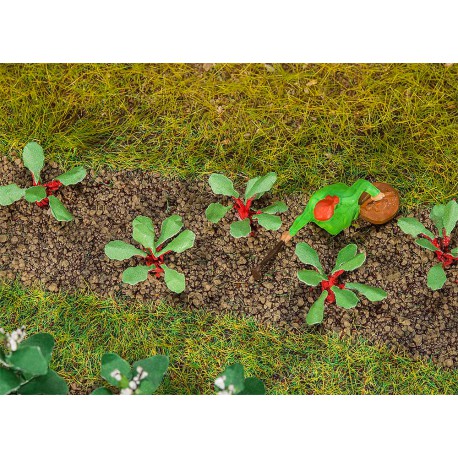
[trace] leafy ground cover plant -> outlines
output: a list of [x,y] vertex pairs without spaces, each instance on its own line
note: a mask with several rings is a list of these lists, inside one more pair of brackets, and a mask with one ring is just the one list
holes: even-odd
[[54,194],[63,186],[67,186],[76,184],[82,181],[86,175],[86,170],[82,167],[76,167],[65,173],[60,175],[53,180],[42,184],[40,174],[44,165],[44,155],[42,147],[37,142],[30,142],[23,148],[23,162],[25,167],[29,169],[32,175],[32,186],[26,189],[21,188],[15,184],[11,184],[4,186],[0,186],[0,205],[4,206],[9,205],[19,200],[23,197],[29,202],[35,203],[40,207],[50,207],[52,214],[57,221],[70,221],[74,218],[58,198]]
[[352,282],[342,283],[340,278],[345,272],[352,271],[362,266],[367,256],[363,253],[357,253],[357,246],[351,243],[339,251],[335,266],[330,274],[326,275],[320,262],[318,254],[309,244],[304,242],[297,244],[295,253],[301,261],[305,264],[313,266],[317,270],[302,270],[298,271],[297,275],[300,281],[310,286],[314,287],[320,285],[322,291],[320,296],[310,308],[307,314],[306,319],[307,324],[311,325],[321,323],[323,319],[325,304],[335,304],[346,309],[354,308],[358,304],[359,300],[358,296],[351,290],[357,291],[372,302],[384,300],[387,296],[386,292],[380,288]]
[[[101,375],[109,384],[119,390],[119,394],[126,395],[149,395],[154,393],[160,385],[169,365],[169,360],[168,356],[158,355],[134,362],[132,369],[130,364],[115,353],[105,353],[102,358]],[[113,395],[112,391],[105,387],[99,387],[91,393],[94,395]]]
[[[155,230],[151,219],[144,216],[138,216],[132,221],[133,231],[132,238],[141,245],[142,249],[120,240],[111,241],[105,247],[105,254],[111,259],[122,261],[137,256],[144,258],[144,264],[127,268],[123,273],[121,281],[133,285],[146,280],[150,272],[155,274],[157,279],[163,275],[167,288],[176,293],[182,293],[185,288],[185,275],[166,266],[164,259],[169,253],[181,253],[194,246],[195,234],[191,230],[187,229],[179,233],[183,227],[181,216],[173,215],[165,219],[162,223],[160,236],[156,239]],[[165,242],[173,238],[170,242],[164,246]]]
[[227,196],[232,198],[235,203],[225,206],[220,203],[211,203],[206,210],[206,218],[213,223],[217,223],[226,215],[229,210],[234,209],[240,221],[233,222],[230,227],[230,232],[233,237],[238,238],[253,235],[256,230],[255,221],[261,226],[268,230],[278,230],[282,223],[281,218],[275,214],[287,211],[288,208],[285,203],[278,201],[267,207],[257,210],[252,207],[253,202],[271,189],[277,178],[277,176],[273,171],[263,176],[256,177],[248,181],[243,200],[240,196],[239,192],[235,190],[233,183],[230,179],[221,174],[212,174],[209,178],[209,183],[212,190],[215,194]]
[[265,394],[265,388],[262,381],[255,377],[245,378],[243,366],[239,363],[234,364],[226,367],[226,369],[215,379],[214,383],[217,394],[226,395],[261,395]]
[[445,270],[458,263],[458,247],[451,249],[450,245],[451,241],[451,235],[458,221],[458,203],[454,200],[452,200],[445,205],[435,205],[430,212],[430,218],[437,229],[436,235],[430,231],[419,221],[415,218],[410,217],[398,218],[398,225],[403,232],[416,238],[415,243],[422,247],[435,253],[436,258],[439,262],[430,268],[427,275],[427,284],[430,289],[435,290],[441,289],[445,283],[447,278]]
[[3,343],[3,348],[0,348],[0,394],[52,394],[56,395],[68,393],[68,388],[64,380],[55,372],[48,368],[55,339],[49,334],[43,333],[36,334],[26,339],[26,330],[22,327],[9,333],[0,327],[0,339]]

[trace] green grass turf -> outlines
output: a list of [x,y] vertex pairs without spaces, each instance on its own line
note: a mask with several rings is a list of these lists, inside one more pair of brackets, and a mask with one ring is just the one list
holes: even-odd
[[[47,160],[55,160],[65,168],[78,163],[95,168],[105,166],[121,169],[153,169],[167,175],[196,178],[219,170],[240,179],[276,170],[280,192],[309,192],[334,181],[352,182],[360,177],[389,182],[401,191],[403,212],[422,204],[445,202],[458,195],[457,145],[458,66],[430,65],[216,65],[207,72],[190,65],[77,65],[0,65],[0,155],[18,154],[28,141],[35,140],[44,145]],[[242,361],[249,375],[262,377],[271,393],[457,393],[456,372],[443,371],[423,362],[416,362],[362,342],[352,343],[332,335],[323,336],[310,331],[297,335],[259,326],[252,321],[187,312],[162,305],[154,312],[152,306],[99,300],[92,296],[47,296],[41,291],[2,286],[0,292],[0,325],[9,329],[24,323],[31,332],[50,331],[58,341],[52,364],[70,382],[96,383],[103,351],[116,351],[131,361],[159,351],[171,352],[170,379],[164,384],[163,393],[211,393],[212,380],[227,362]]]
[[219,64],[205,72],[193,65],[0,65],[0,154],[19,152],[27,141],[36,140],[46,148],[47,156],[66,166],[80,163],[93,167],[106,165],[111,167],[155,169],[162,173],[187,177],[221,171],[236,177],[247,177],[270,171],[278,172],[280,191],[311,191],[335,181],[352,182],[360,177],[390,182],[402,192],[404,211],[420,204],[446,201],[458,194],[457,148],[458,144],[458,66],[417,64],[359,65],[235,65]]
[[17,284],[0,284],[0,324],[6,324],[9,330],[24,323],[30,335],[36,332],[49,332],[55,336],[56,343],[51,366],[70,383],[83,387],[104,385],[100,375],[100,363],[103,352],[114,351],[130,362],[159,353],[169,354],[171,362],[168,374],[158,393],[165,394],[209,394],[214,392],[212,382],[227,363],[242,362],[248,375],[254,375],[264,380],[268,394],[450,394],[458,392],[458,372],[441,370],[426,361],[415,361],[382,348],[368,345],[361,338],[354,342],[334,335],[321,335],[311,332],[293,334],[257,324],[252,319],[237,319],[229,315],[216,316],[207,313],[184,311],[162,304],[156,308],[149,304],[139,304],[100,299],[92,295],[54,295],[39,289],[25,290]]

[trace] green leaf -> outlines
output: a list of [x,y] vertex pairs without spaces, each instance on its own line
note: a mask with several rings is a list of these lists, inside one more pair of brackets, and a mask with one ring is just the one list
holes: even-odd
[[458,247],[457,247],[451,250],[451,252],[452,256],[457,257],[458,257]]
[[213,192],[216,194],[234,197],[237,198],[239,197],[239,193],[235,190],[232,181],[228,178],[221,174],[214,174],[216,173],[210,175],[209,180],[209,184]]
[[260,195],[270,190],[277,179],[277,176],[275,172],[270,172],[263,176],[254,178],[248,182],[245,194],[245,199],[247,200],[256,195],[259,195],[256,197],[260,197]]
[[56,220],[61,221],[70,221],[74,220],[72,215],[65,207],[60,201],[59,199],[52,195],[48,197],[51,210],[52,214]]
[[230,225],[230,234],[235,238],[239,238],[248,236],[251,232],[251,227],[249,218],[246,218],[246,219],[234,222]]
[[40,376],[34,378],[25,384],[18,390],[18,394],[23,395],[67,395],[69,390],[67,385],[63,378],[60,377],[57,373],[50,369],[47,374]]
[[52,335],[47,333],[39,333],[31,336],[21,343],[19,348],[32,347],[38,347],[40,350],[48,365],[51,359],[51,356],[55,341]]
[[238,394],[241,395],[264,395],[265,393],[265,387],[262,381],[255,377],[249,377],[244,380],[244,389]]
[[130,267],[125,269],[122,275],[122,281],[127,284],[134,285],[147,279],[149,271],[153,269],[155,265],[151,266],[139,265],[140,266]]
[[159,255],[163,254],[169,251],[176,253],[181,253],[190,248],[194,246],[195,238],[196,237],[195,233],[188,229],[186,229],[181,233],[174,239],[163,248],[158,254]]
[[31,143],[26,144],[23,150],[23,158],[24,166],[31,171],[36,182],[41,182],[40,173],[44,165],[44,155],[42,147],[38,143],[34,142],[29,142]]
[[38,202],[42,200],[47,197],[46,190],[45,186],[41,186],[37,185],[39,186],[34,186],[30,187],[25,190],[25,198],[28,202],[33,203]]
[[311,286],[316,286],[322,282],[320,281],[327,280],[327,277],[315,271],[311,270],[300,270],[297,274],[299,280]]
[[11,184],[4,186],[0,186],[0,205],[5,206],[9,205],[21,199],[25,194],[25,190],[20,188],[15,184]]
[[233,394],[238,394],[242,392],[245,386],[244,370],[243,366],[239,362],[234,364],[226,367],[226,369],[219,375],[215,381],[215,386],[218,391],[230,389],[228,388],[231,384],[233,387]]
[[172,215],[167,218],[162,222],[160,235],[156,243],[156,247],[160,246],[167,240],[168,240],[174,236],[180,231],[183,226],[182,218],[178,215]]
[[221,205],[223,204],[217,203],[212,203],[207,208],[205,213],[208,220],[213,223],[218,223],[226,214],[233,206],[232,205],[226,206]]
[[86,171],[84,167],[80,166],[78,166],[65,173],[58,176],[55,180],[60,182],[64,185],[67,186],[76,184],[81,182],[86,176]]
[[253,219],[256,219],[261,226],[268,230],[277,230],[281,227],[282,221],[280,217],[275,215],[261,213],[253,216]]
[[185,275],[167,267],[164,263],[161,267],[162,267],[164,271],[164,280],[168,288],[172,291],[178,294],[182,293],[185,289]]
[[398,224],[399,228],[405,233],[414,237],[416,237],[420,234],[426,235],[434,239],[434,234],[430,231],[420,222],[414,218],[409,217],[407,218],[398,218]]
[[321,274],[324,274],[322,265],[320,263],[318,254],[310,245],[305,242],[303,242],[296,245],[295,253],[303,264],[315,266]]
[[329,293],[325,290],[321,294],[320,296],[310,308],[308,312],[306,317],[306,321],[308,325],[320,324],[323,320],[324,314],[324,307],[325,301]]
[[339,251],[336,261],[335,266],[332,272],[333,273],[338,270],[340,270],[340,265],[341,265],[356,257],[357,253],[357,245],[355,244],[349,244]]
[[262,213],[269,214],[273,214],[286,212],[288,209],[287,205],[284,202],[278,201],[269,206],[262,209],[261,208]]
[[111,258],[110,259],[122,261],[130,258],[134,256],[139,256],[146,257],[147,255],[145,252],[137,248],[130,244],[120,240],[112,241],[105,245],[104,251],[107,257]]
[[138,216],[132,221],[133,229],[133,239],[142,245],[143,247],[152,249],[154,254],[156,253],[155,246],[155,234],[153,225],[151,219],[143,216]]
[[140,224],[145,225],[148,229],[154,233],[155,231],[154,226],[152,220],[148,217],[144,217],[146,216],[138,215],[132,222],[132,226],[134,227],[138,224]]
[[119,382],[111,375],[115,370],[119,370],[122,376],[129,380],[131,379],[132,375],[130,364],[118,355],[114,353],[105,353],[102,358],[101,376],[109,383],[113,386],[119,387]]
[[6,395],[17,390],[20,386],[22,380],[11,370],[0,366],[0,395]]
[[458,220],[458,204],[455,200],[451,200],[445,207],[443,218],[443,222],[445,229],[447,235],[450,235],[454,229]]
[[430,241],[424,238],[420,238],[415,240],[415,243],[420,246],[429,250],[433,251],[437,251],[438,249],[438,248],[434,246],[434,244]]
[[32,346],[21,346],[8,357],[8,363],[16,369],[22,372],[26,378],[31,378],[32,376],[45,375],[48,370],[48,362],[38,347]]
[[108,388],[102,387],[100,387],[96,389],[90,394],[93,395],[111,395],[113,394]]
[[[433,207],[430,213],[430,219],[432,220],[441,235],[444,224],[443,220],[445,209],[445,205],[439,204],[434,206]],[[435,236],[430,235],[431,239]]]
[[364,253],[360,253],[348,261],[345,262],[341,264],[337,270],[352,271],[358,268],[362,265],[363,265],[366,259],[366,254]]
[[348,309],[355,307],[359,301],[358,297],[351,291],[345,289],[341,289],[335,286],[331,287],[331,291],[333,291],[335,295],[337,305],[343,308]]
[[387,297],[387,293],[381,288],[375,287],[370,286],[359,283],[353,283],[349,282],[345,283],[345,287],[349,289],[355,290],[366,297],[369,301],[375,302],[383,300]]
[[432,267],[429,271],[427,275],[427,286],[432,290],[437,290],[442,288],[446,281],[446,274],[441,263],[438,263]]
[[[155,392],[160,385],[168,368],[169,362],[168,356],[162,355],[155,355],[155,356],[140,360],[134,363],[133,368],[133,374],[137,375],[137,367],[140,367],[149,374],[141,383],[139,388],[137,391],[138,394],[151,394]],[[146,381],[150,383],[145,384]]]

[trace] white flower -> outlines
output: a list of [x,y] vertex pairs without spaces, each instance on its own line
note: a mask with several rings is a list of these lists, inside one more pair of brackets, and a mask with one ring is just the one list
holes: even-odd
[[138,385],[136,381],[133,380],[129,382],[129,388],[130,388],[135,391],[137,389]]
[[122,376],[119,370],[117,369],[116,369],[109,375],[119,382],[122,378]]
[[225,388],[226,375],[218,377],[214,382],[214,385],[218,388],[222,390],[226,389]]
[[11,333],[5,333],[5,332],[2,327],[1,330],[1,334],[5,335],[6,344],[9,349],[13,352],[17,350],[19,344],[24,340],[26,335],[25,328],[23,325],[22,327],[17,329]]
[[131,395],[133,394],[133,390],[129,388],[125,388],[121,390],[120,394],[123,395]]

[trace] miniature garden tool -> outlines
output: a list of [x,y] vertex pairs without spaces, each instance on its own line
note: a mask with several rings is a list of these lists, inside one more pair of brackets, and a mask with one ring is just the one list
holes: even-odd
[[350,187],[342,183],[338,183],[327,186],[315,192],[311,197],[304,211],[293,223],[289,230],[283,233],[279,242],[271,249],[260,263],[252,271],[253,277],[257,280],[261,279],[263,269],[293,236],[309,222],[313,222],[332,235],[336,235],[350,226],[360,213],[360,206],[362,206],[364,219],[375,224],[383,224],[395,216],[399,208],[399,196],[396,190],[384,183],[371,183],[366,180],[360,179]]

